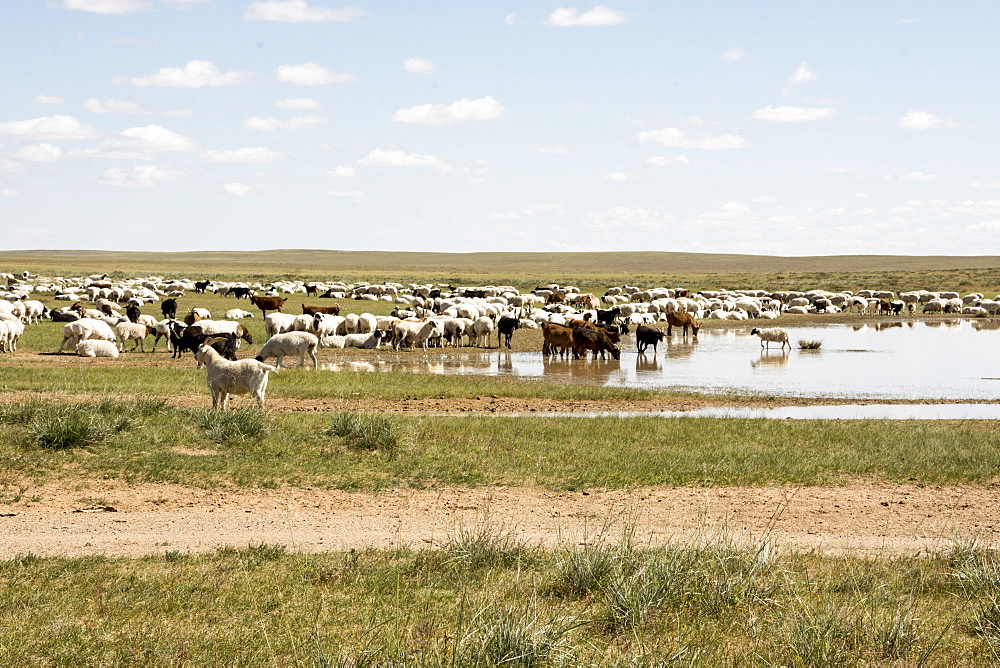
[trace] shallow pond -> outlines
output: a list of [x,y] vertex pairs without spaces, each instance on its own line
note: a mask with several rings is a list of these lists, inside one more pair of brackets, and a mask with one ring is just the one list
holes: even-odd
[[[754,323],[743,329],[703,330],[698,340],[678,337],[660,343],[658,353],[637,354],[633,336],[623,337],[620,361],[544,359],[540,353],[514,353],[457,349],[434,358],[400,362],[358,361],[324,365],[328,369],[414,372],[419,373],[498,375],[610,386],[688,389],[710,393],[748,393],[782,396],[808,396],[916,400],[993,400],[1000,397],[1000,357],[995,353],[1000,342],[1000,320],[946,320],[796,327],[781,322],[790,332],[793,350],[762,350],[758,338],[749,334]],[[798,340],[822,341],[820,350],[799,350]]]

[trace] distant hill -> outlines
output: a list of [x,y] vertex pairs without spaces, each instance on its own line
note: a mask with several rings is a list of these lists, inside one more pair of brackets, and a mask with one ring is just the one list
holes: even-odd
[[0,251],[0,270],[71,274],[115,272],[204,276],[242,275],[277,276],[289,274],[311,277],[373,274],[391,276],[419,275],[438,278],[512,275],[557,278],[573,276],[665,276],[676,275],[888,272],[897,271],[912,272],[1000,268],[1000,256],[923,256],[855,255],[788,257],[645,251],[615,252],[499,252],[443,253],[323,250],[315,249],[277,249],[262,251],[143,252],[71,250]]

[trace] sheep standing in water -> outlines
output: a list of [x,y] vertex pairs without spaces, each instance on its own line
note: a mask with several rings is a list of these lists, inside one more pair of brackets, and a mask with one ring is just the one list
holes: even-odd
[[775,342],[781,343],[782,350],[786,344],[791,349],[788,331],[782,328],[753,328],[749,334],[756,335],[761,339],[761,347],[769,348],[769,342]]

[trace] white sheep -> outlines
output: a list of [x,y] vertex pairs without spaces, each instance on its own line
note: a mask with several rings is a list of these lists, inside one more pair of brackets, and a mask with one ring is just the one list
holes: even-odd
[[494,323],[492,319],[486,316],[482,316],[474,320],[470,336],[474,341],[473,345],[477,347],[483,346],[490,347],[490,337],[494,327]]
[[119,354],[118,348],[113,341],[90,339],[78,342],[75,347],[76,354],[81,357],[95,357],[118,358]]
[[283,356],[299,354],[300,359],[298,366],[300,368],[304,365],[306,353],[312,358],[314,369],[319,367],[316,355],[316,350],[319,344],[319,338],[310,332],[296,331],[298,332],[287,332],[274,335],[264,344],[256,357],[258,361],[263,362],[270,357],[277,357],[275,367],[282,367]]
[[252,318],[255,316],[248,311],[240,309],[231,309],[226,311],[225,318],[229,320],[238,320],[248,318]]
[[114,330],[119,342],[119,351],[124,353],[126,341],[131,340],[135,341],[132,351],[133,353],[137,347],[144,353],[144,338],[155,331],[155,328],[151,328],[144,324],[134,323],[126,320],[115,325]]
[[426,352],[428,341],[435,333],[439,337],[444,331],[444,323],[440,320],[433,319],[425,321],[400,321],[394,325],[392,337],[395,349],[399,351],[405,343],[412,350],[418,343]]
[[276,313],[271,313],[265,317],[265,333],[267,337],[271,337],[275,335],[291,331],[296,317],[294,314]]
[[212,397],[213,407],[225,410],[229,394],[251,394],[260,408],[264,409],[265,393],[269,372],[279,370],[275,367],[264,363],[258,359],[244,359],[236,361],[227,360],[210,346],[218,339],[208,338],[199,348],[195,355],[198,362],[206,367],[206,383]]
[[10,331],[4,319],[0,318],[0,352],[13,352],[10,342]]
[[374,332],[363,334],[349,334],[343,337],[344,344],[344,348],[374,349],[378,348],[385,333],[381,330],[375,330]]
[[81,341],[91,339],[115,342],[116,338],[115,333],[110,325],[103,321],[89,318],[85,318],[74,322],[66,323],[63,328],[63,339],[57,352],[61,352],[67,343],[75,349],[76,345]]
[[749,334],[756,335],[761,339],[761,347],[769,347],[769,342],[780,342],[782,350],[786,344],[790,349],[789,334],[787,330],[782,328],[753,328]]

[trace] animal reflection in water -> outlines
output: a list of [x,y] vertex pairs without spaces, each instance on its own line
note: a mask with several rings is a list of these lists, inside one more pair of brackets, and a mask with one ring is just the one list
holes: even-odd
[[669,358],[686,358],[692,355],[699,343],[698,338],[694,337],[693,338],[676,342],[672,340],[667,340],[666,356]]
[[774,367],[787,366],[789,359],[789,350],[780,349],[782,351],[764,349],[761,353],[759,359],[751,360],[751,366],[755,368],[762,367]]
[[636,371],[658,371],[660,368],[655,354],[638,353],[636,356]]

